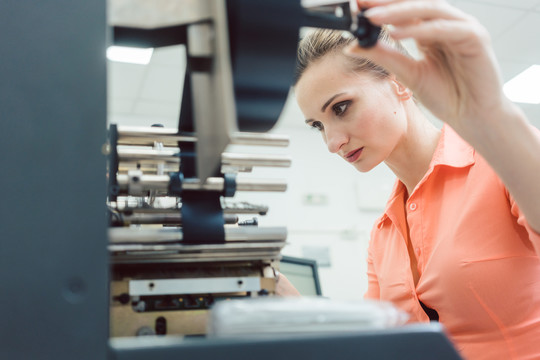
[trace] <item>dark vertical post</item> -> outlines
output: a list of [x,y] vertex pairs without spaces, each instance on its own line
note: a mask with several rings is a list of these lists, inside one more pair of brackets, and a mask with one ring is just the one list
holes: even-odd
[[0,327],[0,359],[106,359],[108,355],[108,263],[105,208],[106,182],[105,157],[101,152],[106,130],[106,0],[81,1],[61,0],[35,1],[34,0],[3,1],[0,5],[0,32],[2,39],[0,62],[0,155],[1,159],[0,190],[2,194],[0,204],[0,308],[2,323]]

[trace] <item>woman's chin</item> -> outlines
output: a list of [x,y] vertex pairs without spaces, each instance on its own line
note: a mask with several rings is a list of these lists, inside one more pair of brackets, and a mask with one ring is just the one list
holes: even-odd
[[356,162],[351,164],[351,165],[355,167],[355,169],[359,171],[359,172],[366,173],[370,171],[378,165],[378,163],[370,163],[360,160]]

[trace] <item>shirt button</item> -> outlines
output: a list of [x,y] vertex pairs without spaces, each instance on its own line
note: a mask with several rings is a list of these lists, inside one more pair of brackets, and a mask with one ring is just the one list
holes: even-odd
[[416,203],[412,203],[409,205],[409,209],[412,211],[416,210],[417,206]]

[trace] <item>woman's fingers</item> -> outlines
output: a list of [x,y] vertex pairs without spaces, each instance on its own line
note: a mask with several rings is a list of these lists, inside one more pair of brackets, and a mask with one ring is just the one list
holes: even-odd
[[369,18],[371,22],[377,25],[388,24],[397,25],[411,23],[416,23],[419,21],[427,21],[435,19],[454,20],[464,20],[468,18],[466,14],[444,2],[434,1],[427,1],[414,1],[391,3],[389,5],[373,7],[365,11],[365,16]]
[[422,22],[405,26],[396,26],[390,30],[391,35],[394,39],[399,40],[409,38],[414,38],[417,42],[426,44],[433,43],[452,43],[465,42],[470,40],[474,40],[474,30],[471,26],[471,23],[439,19],[438,20]]
[[378,6],[382,6],[390,4],[394,4],[398,3],[416,1],[422,1],[441,2],[445,2],[445,0],[356,0],[358,8],[359,7],[364,8],[368,8]]

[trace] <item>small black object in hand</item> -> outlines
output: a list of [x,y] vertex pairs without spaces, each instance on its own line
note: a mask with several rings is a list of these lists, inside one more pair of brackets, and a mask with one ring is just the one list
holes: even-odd
[[364,15],[362,11],[357,14],[357,27],[351,32],[358,40],[358,42],[361,47],[368,48],[373,47],[376,43],[378,39],[379,35],[381,31],[381,27],[372,24]]

